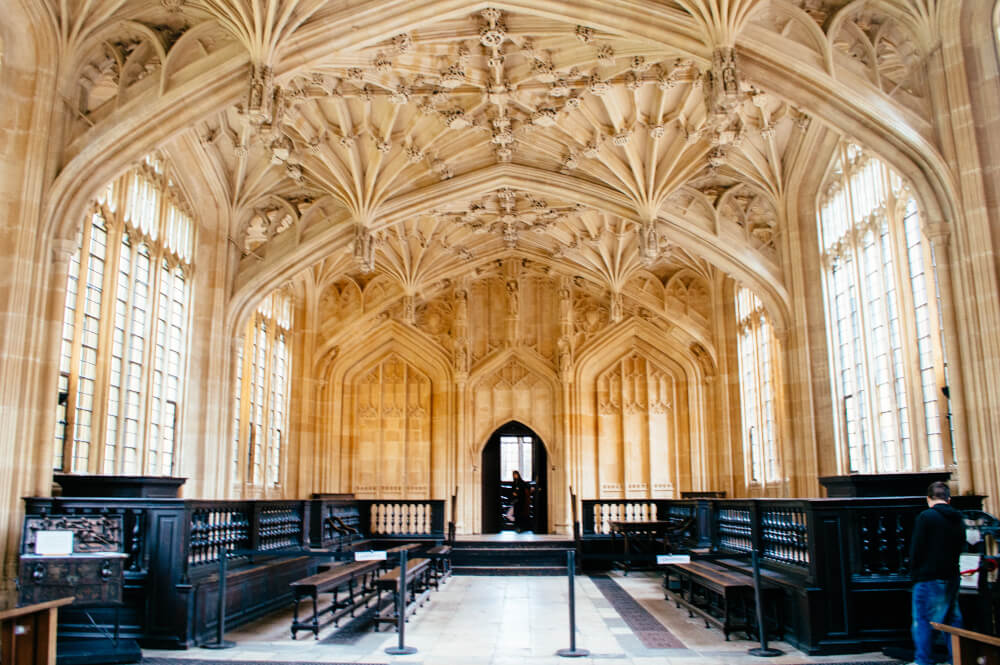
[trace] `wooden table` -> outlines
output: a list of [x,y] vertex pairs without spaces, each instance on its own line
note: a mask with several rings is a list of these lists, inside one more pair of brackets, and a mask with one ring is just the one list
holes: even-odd
[[57,608],[74,602],[73,596],[56,599],[40,603],[18,606],[16,594],[0,595],[0,662],[4,665],[55,665],[56,659]]
[[952,642],[952,656],[954,665],[1000,665],[1000,638],[976,632],[969,630],[931,622],[931,626],[935,629],[950,634]]
[[[624,565],[625,575],[630,571],[630,557],[634,546],[638,554],[644,551],[651,554],[662,553],[668,553],[668,547],[667,532],[677,526],[675,522],[668,520],[648,520],[646,521],[609,521],[612,537],[612,546],[614,550],[616,535],[621,534],[624,539],[624,552],[625,560]],[[657,552],[656,544],[659,538],[663,539],[662,552]]]

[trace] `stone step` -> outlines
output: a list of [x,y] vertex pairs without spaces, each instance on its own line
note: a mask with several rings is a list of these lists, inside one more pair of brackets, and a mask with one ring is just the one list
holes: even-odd
[[453,566],[453,575],[481,576],[566,576],[566,567],[544,566],[527,566],[518,565],[514,566]]
[[575,545],[572,540],[513,540],[509,541],[499,540],[485,540],[456,540],[453,544],[453,550],[486,548],[503,549],[572,549]]
[[569,548],[559,547],[498,547],[482,545],[474,547],[467,547],[452,549],[452,562],[454,567],[564,567],[566,563],[566,553]]

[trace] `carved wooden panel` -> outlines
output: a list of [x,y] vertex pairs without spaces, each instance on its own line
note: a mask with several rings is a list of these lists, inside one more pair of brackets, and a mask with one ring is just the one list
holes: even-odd
[[356,438],[353,486],[358,498],[427,498],[429,491],[431,442],[431,384],[429,378],[396,354],[390,354],[355,381],[354,392],[356,399]]

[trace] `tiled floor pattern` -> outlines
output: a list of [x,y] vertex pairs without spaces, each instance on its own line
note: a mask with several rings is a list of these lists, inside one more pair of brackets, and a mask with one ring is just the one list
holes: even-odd
[[612,578],[606,575],[591,576],[592,583],[598,588],[617,616],[605,616],[605,623],[616,629],[626,626],[635,635],[646,648],[673,649],[684,649],[683,643],[677,638],[659,621],[654,617]]
[[705,628],[702,620],[689,618],[687,612],[662,599],[661,576],[634,572],[626,577],[612,572],[614,581],[679,640],[683,648],[651,648],[644,645],[590,577],[578,576],[576,590],[577,647],[590,650],[590,657],[566,659],[554,655],[558,649],[569,647],[567,579],[560,577],[455,577],[432,595],[428,605],[418,610],[406,626],[405,642],[419,651],[409,656],[388,656],[383,649],[398,643],[396,632],[363,633],[351,644],[332,644],[322,642],[336,630],[331,626],[320,632],[320,641],[302,633],[295,642],[290,637],[291,610],[280,612],[226,634],[238,647],[223,651],[145,651],[145,656],[275,662],[411,663],[429,665],[663,665],[726,665],[822,663],[887,660],[877,654],[809,658],[783,642],[772,645],[786,652],[783,656],[763,660],[746,654],[756,643],[732,638],[727,643],[718,630]]

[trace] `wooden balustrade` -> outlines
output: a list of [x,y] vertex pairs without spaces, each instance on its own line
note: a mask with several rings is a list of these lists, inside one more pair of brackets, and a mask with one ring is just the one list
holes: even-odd
[[358,501],[362,516],[367,514],[368,524],[368,532],[372,537],[387,538],[423,538],[445,538],[444,507],[444,500],[401,500],[399,501]]
[[667,515],[668,500],[585,500],[581,502],[584,522],[582,532],[584,536],[596,534],[601,535],[609,535],[611,531],[610,522],[615,521],[650,521],[660,519],[660,515]]
[[[443,540],[446,534],[444,500],[356,500],[349,495],[318,495],[307,501],[200,501],[147,498],[25,498],[27,515],[122,515],[126,563],[123,607],[115,611],[90,610],[95,622],[110,629],[117,613],[123,637],[139,639],[145,647],[182,648],[207,640],[214,628],[219,554],[224,549],[237,555],[230,570],[230,599],[227,620],[233,627],[288,602],[287,580],[315,571],[315,560],[302,550],[304,545],[335,550],[363,539],[366,547],[382,547],[399,540]],[[771,581],[785,589],[786,638],[808,653],[843,653],[869,650],[908,639],[909,605],[908,549],[914,520],[926,504],[921,497],[889,498],[789,499],[580,500],[580,548],[582,558],[598,553],[605,562],[611,539],[609,521],[671,520],[693,524],[684,539],[739,564],[755,548]],[[952,502],[959,508],[981,508],[981,497],[956,497]]]
[[[770,581],[784,589],[785,638],[809,654],[862,652],[909,641],[909,594],[911,583],[907,559],[914,520],[927,505],[922,497],[882,497],[815,499],[719,499],[707,498],[645,501],[583,500],[580,551],[585,565],[608,565],[614,556],[607,522],[612,519],[643,519],[643,515],[660,515],[679,521],[693,517],[696,546],[739,567],[749,568],[749,554],[755,549],[761,554],[761,566]],[[960,509],[979,509],[982,497],[954,497],[953,504]]]
[[[123,637],[138,639],[143,646],[154,648],[185,648],[211,639],[216,622],[219,556],[224,548],[229,554],[227,623],[231,628],[285,605],[291,597],[287,582],[315,573],[317,559],[303,548],[308,545],[335,551],[352,542],[366,541],[370,547],[385,547],[377,541],[445,539],[444,500],[359,501],[348,495],[319,495],[311,500],[214,501],[148,498],[26,498],[27,515],[121,514],[123,521],[124,551],[129,555],[125,571],[124,606],[116,610],[90,609],[96,623],[110,631],[118,617]],[[88,617],[76,617],[69,611],[62,613],[71,630],[92,630]]]

